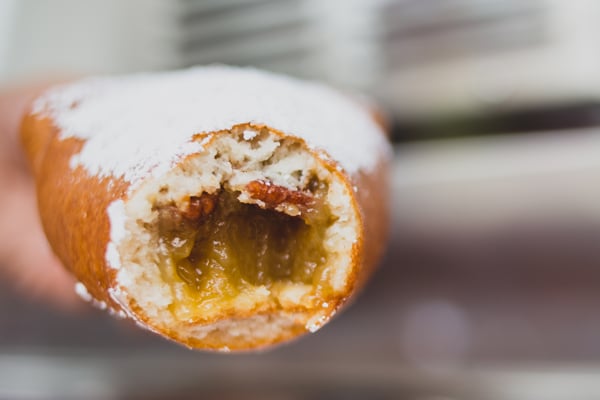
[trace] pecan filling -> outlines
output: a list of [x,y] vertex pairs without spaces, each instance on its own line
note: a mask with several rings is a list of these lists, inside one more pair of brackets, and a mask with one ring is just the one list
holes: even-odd
[[[238,193],[233,193],[223,189],[212,195],[206,193],[190,197],[187,208],[180,210],[174,205],[157,206],[161,273],[168,283],[185,282],[187,307],[213,301],[229,301],[253,288],[261,286],[269,289],[278,283],[305,284],[322,291],[325,284],[324,268],[327,262],[327,253],[324,248],[325,231],[335,220],[323,199],[327,191],[327,186],[314,180],[305,191],[293,191],[265,181],[254,181],[247,185],[246,192],[260,204],[245,204],[237,200]],[[298,212],[294,217],[278,210],[281,206],[297,208]]]

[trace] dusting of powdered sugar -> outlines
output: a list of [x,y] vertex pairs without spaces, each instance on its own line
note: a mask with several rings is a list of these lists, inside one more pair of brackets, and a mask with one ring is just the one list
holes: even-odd
[[101,177],[122,177],[134,187],[146,175],[159,176],[168,170],[183,156],[202,150],[203,144],[190,142],[193,134],[228,129],[239,123],[265,124],[288,134],[301,137],[313,148],[322,150],[338,161],[348,173],[373,168],[382,152],[388,152],[386,141],[367,110],[349,97],[320,85],[247,68],[220,66],[208,66],[173,72],[149,73],[125,76],[91,78],[51,89],[34,103],[34,113],[43,116],[50,116],[61,132],[61,138],[77,138],[85,140],[81,152],[71,159],[71,167],[82,166],[91,174]]
[[255,130],[245,130],[243,133],[243,139],[247,141],[254,139],[258,134]]
[[77,282],[74,287],[76,294],[82,299],[87,302],[92,301],[92,297],[83,283],[79,282]]
[[106,310],[107,306],[106,302],[97,300],[89,293],[85,285],[78,281],[75,285],[75,291],[78,296],[83,300],[91,303],[95,307],[101,310]]
[[124,203],[121,199],[114,201],[108,206],[107,211],[110,223],[110,239],[107,245],[105,256],[106,262],[111,268],[118,269],[121,267],[121,262],[117,245],[126,235],[125,223],[126,217]]

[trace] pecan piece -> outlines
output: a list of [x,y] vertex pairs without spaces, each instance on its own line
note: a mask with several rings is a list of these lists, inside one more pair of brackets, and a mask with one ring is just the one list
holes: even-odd
[[300,211],[304,212],[316,203],[312,194],[297,190],[291,190],[282,186],[273,184],[272,182],[263,180],[254,180],[246,185],[246,190],[251,198],[264,202],[267,208],[273,209],[283,203],[287,203],[297,206]]
[[216,205],[217,199],[217,194],[202,193],[200,196],[190,196],[189,202],[188,206],[186,210],[182,211],[182,215],[189,220],[197,220],[211,213],[214,209]]

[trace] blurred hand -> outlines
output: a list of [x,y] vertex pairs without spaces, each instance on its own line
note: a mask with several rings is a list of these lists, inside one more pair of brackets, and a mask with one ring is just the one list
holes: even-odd
[[0,280],[4,281],[3,286],[14,287],[26,296],[41,299],[65,307],[72,307],[80,303],[74,292],[74,279],[66,271],[52,252],[48,245],[39,221],[33,180],[30,175],[20,147],[19,134],[19,125],[28,102],[47,85],[39,85],[34,87],[0,91],[0,182],[2,186],[0,190]]

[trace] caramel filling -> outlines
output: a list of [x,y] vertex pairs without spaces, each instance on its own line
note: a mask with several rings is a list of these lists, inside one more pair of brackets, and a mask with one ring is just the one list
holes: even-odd
[[[307,191],[292,191],[261,181],[255,181],[248,185],[247,191],[252,198],[261,201],[261,206],[241,203],[236,197],[240,194],[222,190],[212,195],[206,194],[190,197],[187,209],[181,210],[174,205],[157,206],[161,273],[165,281],[173,286],[180,282],[185,283],[185,300],[174,305],[176,314],[185,308],[187,317],[194,315],[193,310],[209,304],[224,308],[238,296],[258,287],[269,289],[278,284],[312,285],[313,292],[322,295],[327,292],[328,287],[325,267],[327,263],[327,253],[323,245],[326,229],[336,220],[322,200],[328,188],[323,183],[313,182]],[[282,207],[291,207],[296,211],[294,216],[278,211]],[[276,299],[271,299],[272,305],[280,307]]]

